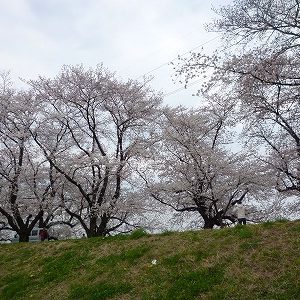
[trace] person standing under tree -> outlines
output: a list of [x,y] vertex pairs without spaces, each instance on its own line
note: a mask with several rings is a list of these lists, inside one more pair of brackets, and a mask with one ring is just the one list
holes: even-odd
[[44,227],[42,230],[40,230],[39,234],[41,242],[42,241],[44,241],[48,239],[49,237],[48,233],[47,228]]
[[234,214],[236,215],[238,220],[238,224],[245,225],[246,225],[246,209],[244,205],[243,205],[241,201],[238,201],[235,206],[233,210]]

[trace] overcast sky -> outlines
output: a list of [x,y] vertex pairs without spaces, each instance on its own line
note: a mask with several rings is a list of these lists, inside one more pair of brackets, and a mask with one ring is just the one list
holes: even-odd
[[204,24],[210,22],[215,16],[210,8],[231,3],[233,0],[0,0],[0,70],[10,70],[13,78],[35,79],[38,75],[53,76],[57,75],[62,65],[71,65],[82,64],[87,67],[94,66],[101,62],[112,71],[125,80],[129,78],[135,79],[145,74],[154,76],[152,86],[168,95],[164,101],[170,105],[196,105],[200,99],[189,96],[197,90],[197,84],[185,91],[176,91],[182,86],[173,84],[171,78],[173,69],[167,63],[181,54],[204,45],[205,51],[210,51],[216,47],[218,39],[217,34],[205,32]]

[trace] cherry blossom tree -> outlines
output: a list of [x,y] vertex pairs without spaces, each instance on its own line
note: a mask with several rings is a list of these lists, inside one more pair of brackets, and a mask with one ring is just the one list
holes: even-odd
[[128,221],[136,215],[134,207],[142,206],[142,202],[136,205],[136,200],[133,194],[136,189],[132,183],[133,171],[132,165],[137,158],[142,157],[148,143],[149,131],[158,112],[158,108],[161,102],[161,97],[152,91],[146,82],[141,83],[134,81],[121,82],[110,72],[101,66],[94,69],[85,70],[82,66],[71,67],[65,66],[57,77],[53,79],[43,78],[29,82],[37,98],[47,104],[42,116],[36,124],[36,129],[32,131],[32,135],[50,164],[65,179],[62,188],[61,197],[64,208],[69,215],[78,220],[88,236],[104,236],[133,224]]
[[[299,71],[299,40],[300,36],[299,25],[299,0],[281,1],[259,0],[238,0],[232,5],[226,6],[216,10],[220,17],[208,26],[209,30],[217,31],[222,34],[224,46],[216,51],[213,55],[207,55],[203,53],[193,53],[189,58],[180,60],[179,65],[175,67],[179,77],[183,76],[186,83],[196,77],[207,75],[209,80],[204,80],[198,95],[216,93],[223,94],[226,90],[235,100],[237,117],[244,126],[243,136],[248,148],[266,168],[266,172],[273,173],[273,187],[287,196],[299,196],[300,186],[300,160],[299,99],[300,76]],[[295,199],[292,206],[299,208],[299,200]]]
[[1,197],[0,206],[0,211],[2,222],[1,230],[14,230],[19,236],[19,240],[23,242],[28,241],[31,230],[36,226],[48,226],[56,207],[54,186],[55,178],[54,170],[49,165],[41,156],[42,154],[33,142],[30,133],[30,128],[34,122],[36,117],[36,103],[31,92],[18,92],[13,89],[6,73],[2,77],[1,95],[0,137],[0,193]]
[[213,22],[207,26],[208,30],[220,32],[223,36],[226,45],[240,45],[245,46],[251,49],[256,48],[268,48],[271,54],[276,52],[280,55],[286,52],[295,51],[299,52],[299,45],[300,31],[299,18],[300,4],[298,0],[290,0],[286,1],[274,0],[238,0],[229,5],[214,10],[219,17]]
[[155,156],[153,163],[153,177],[147,177],[147,171],[142,175],[151,196],[158,201],[181,213],[188,212],[197,213],[200,218],[204,228],[212,228],[216,225],[223,226],[224,220],[234,222],[232,215],[232,207],[238,202],[256,193],[259,189],[260,180],[257,174],[253,175],[253,162],[244,154],[231,152],[228,146],[233,143],[232,137],[228,128],[233,121],[231,117],[233,106],[229,102],[226,107],[216,109],[216,107],[211,108],[210,105],[196,109],[188,109],[181,107],[165,110],[163,119],[161,121],[162,126],[161,137],[158,143],[159,152]]

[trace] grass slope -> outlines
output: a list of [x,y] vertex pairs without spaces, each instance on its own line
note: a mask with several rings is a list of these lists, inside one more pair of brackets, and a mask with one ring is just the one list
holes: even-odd
[[[216,230],[207,230],[179,233],[166,233],[158,235],[146,235],[138,231],[129,236],[124,236],[39,243],[25,243],[0,245],[0,299],[84,299],[88,300],[111,299],[173,299],[252,299],[300,299],[300,221],[294,222],[278,222]],[[152,259],[158,260],[156,266],[151,263]]]

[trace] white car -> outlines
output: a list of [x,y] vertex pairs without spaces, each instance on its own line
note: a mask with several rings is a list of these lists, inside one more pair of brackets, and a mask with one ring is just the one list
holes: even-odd
[[[40,237],[39,232],[44,228],[33,228],[31,232],[30,233],[29,238],[29,242],[38,242],[40,241]],[[19,235],[17,234],[15,234],[12,240],[13,243],[18,242],[19,242]]]

